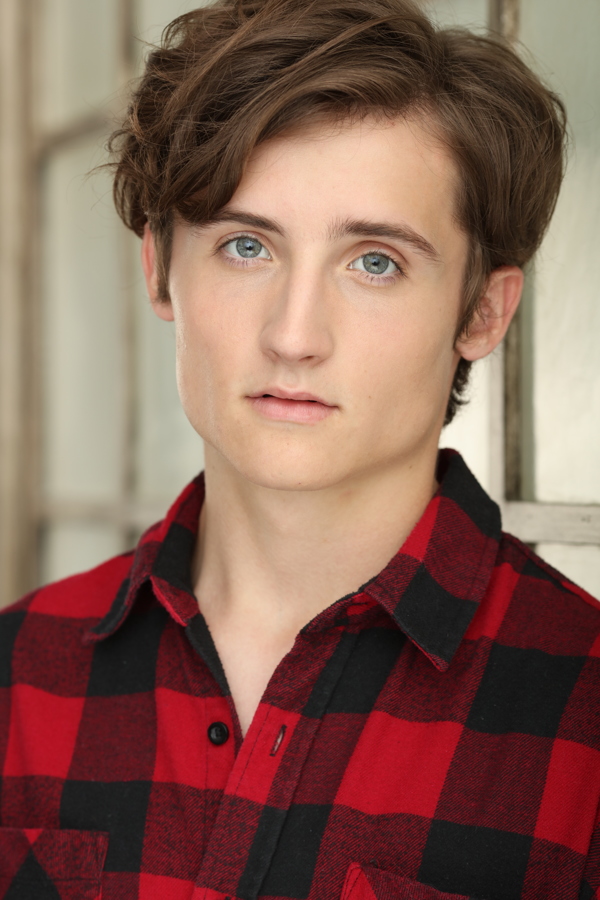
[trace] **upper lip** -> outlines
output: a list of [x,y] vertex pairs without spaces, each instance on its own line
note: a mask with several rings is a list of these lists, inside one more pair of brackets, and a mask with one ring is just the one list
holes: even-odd
[[249,395],[252,399],[261,397],[267,395],[281,399],[285,399],[299,401],[310,401],[319,403],[326,406],[333,406],[334,404],[327,403],[325,400],[318,396],[307,392],[298,392],[272,387],[267,388],[256,392]]

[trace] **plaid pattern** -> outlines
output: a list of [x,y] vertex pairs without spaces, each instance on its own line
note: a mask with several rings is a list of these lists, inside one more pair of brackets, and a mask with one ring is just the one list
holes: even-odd
[[0,615],[0,898],[138,900],[250,900],[257,897],[302,900],[445,900],[458,897],[497,900],[600,897],[600,843],[597,823],[600,792],[600,606],[500,529],[499,513],[456,453],[444,451],[440,458],[441,487],[401,550],[375,579],[325,610],[301,631],[293,649],[274,674],[243,743],[221,664],[192,592],[189,573],[203,491],[201,476],[183,492],[164,521],[146,532],[135,553],[119,557],[90,572],[37,591]]

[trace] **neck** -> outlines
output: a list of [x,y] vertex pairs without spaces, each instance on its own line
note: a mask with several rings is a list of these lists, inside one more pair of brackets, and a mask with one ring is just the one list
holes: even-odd
[[213,448],[206,446],[206,495],[201,517],[193,574],[199,606],[210,621],[240,621],[247,619],[273,633],[294,635],[314,617],[340,597],[355,591],[387,565],[415,525],[437,487],[434,476],[437,450],[403,466],[389,468],[366,479],[315,491],[279,491],[253,484],[239,476]]

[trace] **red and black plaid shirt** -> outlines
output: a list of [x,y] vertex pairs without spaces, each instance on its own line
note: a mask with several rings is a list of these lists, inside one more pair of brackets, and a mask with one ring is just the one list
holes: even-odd
[[115,558],[95,570],[38,590],[0,616],[0,768],[0,897],[135,900],[250,900],[257,897],[320,900],[442,900],[451,896],[495,900],[600,897],[600,844],[597,827],[600,786],[600,607],[512,537],[501,534],[499,513],[456,454],[443,452],[440,462],[441,487],[403,547],[376,578],[322,612],[300,632],[293,648],[275,671],[243,743],[222,666],[191,589],[190,564],[203,494],[202,476],[185,490],[162,523],[147,531],[135,553]]

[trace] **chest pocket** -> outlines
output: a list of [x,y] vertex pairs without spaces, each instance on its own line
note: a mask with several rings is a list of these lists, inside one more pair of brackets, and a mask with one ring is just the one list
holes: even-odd
[[101,878],[110,835],[100,832],[64,830],[0,828],[0,900],[86,900],[100,900],[102,893]]
[[440,891],[432,887],[401,876],[372,867],[352,863],[348,870],[341,896],[341,900],[472,900],[466,896]]

